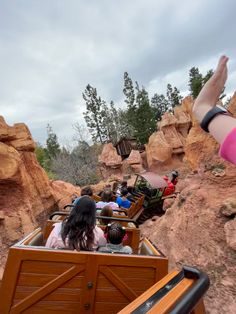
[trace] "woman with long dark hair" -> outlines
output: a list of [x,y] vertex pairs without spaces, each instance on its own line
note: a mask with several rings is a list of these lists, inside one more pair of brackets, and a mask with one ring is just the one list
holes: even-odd
[[76,203],[71,212],[68,219],[63,222],[57,223],[54,226],[54,228],[48,238],[46,243],[46,247],[57,248],[67,248],[73,250],[96,250],[99,246],[103,246],[106,242],[102,229],[96,226],[96,219],[95,215],[96,211],[96,204],[90,197],[86,196],[82,196]]

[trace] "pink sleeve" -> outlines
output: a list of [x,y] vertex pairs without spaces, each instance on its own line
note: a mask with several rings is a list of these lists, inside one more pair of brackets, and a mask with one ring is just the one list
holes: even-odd
[[107,242],[105,237],[104,234],[103,230],[100,227],[96,226],[95,225],[94,232],[95,237],[94,240],[94,248],[96,251],[97,247],[101,246],[105,246]]
[[63,247],[65,246],[61,237],[60,232],[61,234],[62,223],[56,223],[52,226],[54,227],[49,236],[46,242],[45,247],[52,248],[56,248]]
[[226,137],[221,145],[219,153],[221,157],[230,162],[236,165],[236,128],[234,128]]

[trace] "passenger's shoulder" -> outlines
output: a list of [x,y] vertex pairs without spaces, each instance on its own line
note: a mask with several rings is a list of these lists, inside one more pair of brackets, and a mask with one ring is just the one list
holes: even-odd
[[99,227],[97,226],[95,226],[94,230],[95,232],[100,234],[104,234],[103,230]]

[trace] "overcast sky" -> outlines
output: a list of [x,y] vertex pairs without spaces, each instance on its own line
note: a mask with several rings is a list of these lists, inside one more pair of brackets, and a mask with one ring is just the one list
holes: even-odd
[[46,137],[46,124],[50,124],[62,143],[70,142],[74,133],[72,126],[76,121],[84,125],[83,112],[86,107],[81,95],[88,83],[97,88],[99,95],[108,102],[112,99],[117,105],[122,105],[123,72],[127,71],[132,78],[147,88],[151,97],[154,92],[165,93],[167,83],[177,86],[185,96],[188,92],[188,71],[193,66],[197,66],[204,74],[209,68],[214,68],[220,55],[225,53],[230,57],[229,68],[229,76],[226,92],[231,95],[236,88],[236,46],[235,42],[236,30],[236,0],[184,0],[180,1],[170,0],[72,0],[0,0],[0,113],[9,125],[22,121],[28,125],[35,140],[44,144]]

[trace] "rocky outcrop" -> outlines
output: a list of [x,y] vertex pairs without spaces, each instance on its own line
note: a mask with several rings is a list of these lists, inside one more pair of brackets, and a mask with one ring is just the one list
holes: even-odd
[[118,155],[116,149],[112,144],[113,143],[108,143],[103,146],[102,152],[100,156],[99,157],[99,163],[107,167],[116,168],[117,168],[121,167],[122,163],[122,161],[121,156]]
[[106,179],[113,175],[117,176],[121,179],[124,174],[140,173],[144,170],[143,167],[143,161],[140,152],[137,150],[132,150],[129,156],[129,157],[122,161],[122,159],[120,155],[118,155],[116,148],[110,143],[103,145],[102,153],[99,157],[100,170],[104,179]]
[[[191,170],[197,170],[201,164],[209,161],[217,156],[219,148],[219,144],[215,141],[213,137],[202,130],[192,114],[192,110],[193,102],[192,98],[189,96],[182,101],[181,106],[177,106],[174,111],[174,114],[166,113],[162,116],[162,120],[158,124],[157,131],[150,136],[146,149],[148,166],[150,170],[157,171],[169,170],[183,166],[182,160]],[[236,117],[236,92],[229,103],[229,109]]]
[[155,171],[163,170],[166,168],[176,168],[181,164],[185,150],[185,145],[187,136],[192,123],[189,109],[191,108],[192,104],[192,99],[193,98],[189,97],[184,100],[182,106],[176,107],[173,114],[169,113],[165,113],[162,117],[162,120],[157,124],[158,131],[152,134],[149,139],[148,143],[146,146],[146,150],[148,166],[149,169]]
[[[168,256],[170,263],[170,269],[179,268],[183,265],[193,265],[203,270],[209,275],[211,283],[210,288],[205,298],[207,313],[216,314],[227,313],[231,314],[235,313],[236,303],[236,274],[235,270],[236,260],[236,224],[235,211],[236,201],[235,197],[236,193],[236,168],[232,166],[229,170],[225,169],[225,173],[223,177],[217,177],[212,169],[205,170],[202,174],[189,175],[178,183],[178,189],[181,193],[177,197],[173,204],[166,207],[166,214],[160,218],[156,217],[155,221],[147,221],[141,227],[143,233],[150,238],[165,255]],[[213,161],[211,167],[217,167]]]
[[[137,150],[131,150],[131,152],[129,156],[123,163],[130,167],[130,173],[140,173],[144,171],[142,158],[140,152]],[[126,173],[128,172],[127,170]]]
[[81,191],[81,187],[77,187],[71,184],[60,180],[55,180],[57,181],[50,181],[50,185],[55,202],[55,207],[58,207],[59,209],[63,209],[65,205],[70,204],[72,200],[72,195],[73,197],[78,196],[80,196]]
[[233,95],[229,104],[228,110],[236,117],[236,92],[234,92],[234,95]]
[[38,163],[34,152],[35,144],[26,125],[22,123],[18,123],[11,127],[7,125],[3,118],[4,117],[0,117],[0,231],[1,235],[0,242],[1,251],[0,272],[5,262],[9,245],[17,241],[25,235],[30,232],[48,217],[49,212],[53,210],[62,209],[65,204],[71,201],[71,197],[73,193],[79,193],[80,189],[76,188],[69,184],[57,182],[50,182],[45,172]]

